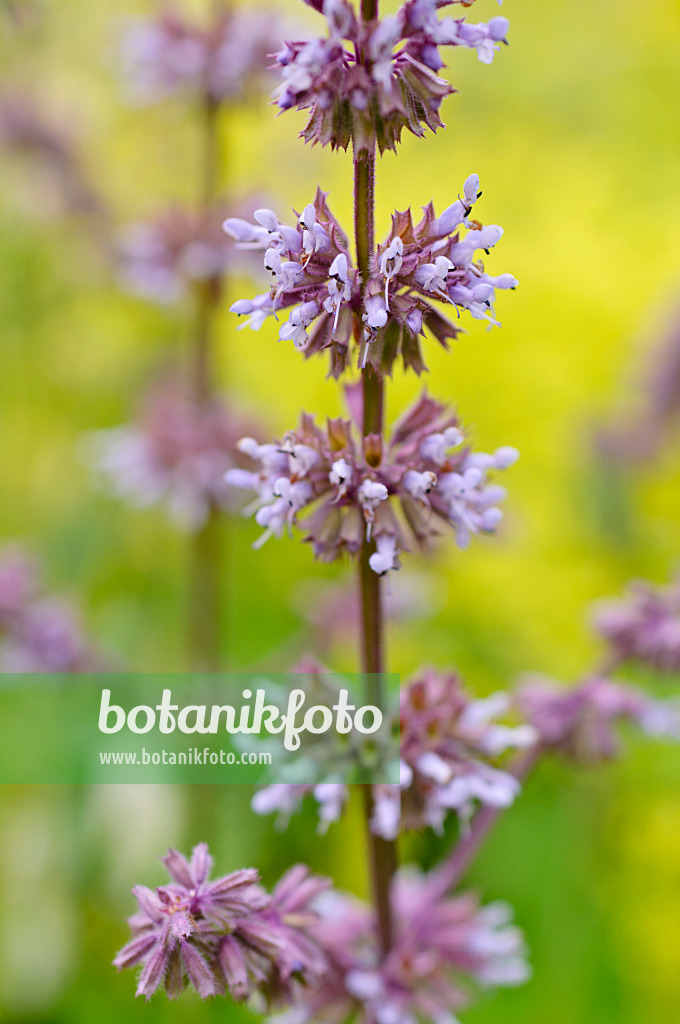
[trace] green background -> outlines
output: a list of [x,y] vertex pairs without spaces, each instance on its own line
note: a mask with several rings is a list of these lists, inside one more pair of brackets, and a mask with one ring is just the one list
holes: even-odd
[[[628,409],[645,357],[668,324],[680,291],[679,62],[680,9],[675,1],[507,0],[511,44],[488,69],[469,52],[455,52],[449,77],[461,93],[445,102],[446,132],[422,142],[410,138],[378,167],[378,234],[384,234],[392,208],[452,202],[469,172],[478,171],[484,192],[479,215],[506,228],[488,267],[517,274],[521,288],[498,299],[502,331],[473,324],[448,357],[427,343],[428,388],[456,404],[482,449],[513,443],[523,458],[508,474],[507,521],[500,537],[480,540],[464,553],[441,545],[430,563],[407,558],[398,586],[417,587],[430,611],[389,635],[390,668],[405,675],[423,663],[458,667],[479,694],[506,686],[525,669],[573,681],[601,656],[586,619],[592,601],[618,593],[632,575],[663,582],[675,569],[678,545],[680,466],[677,444],[666,447],[655,464],[623,476],[593,456],[593,432],[616,409]],[[159,510],[136,513],[95,492],[75,449],[82,432],[126,421],[145,381],[187,342],[190,309],[158,311],[117,291],[101,243],[88,224],[58,217],[48,183],[23,162],[3,159],[0,195],[0,403],[2,410],[0,536],[25,539],[44,557],[49,586],[81,602],[89,629],[137,671],[177,671],[185,668],[184,604],[188,546]],[[125,938],[124,916],[133,911],[132,883],[160,884],[164,872],[155,859],[167,846],[209,841],[220,871],[256,864],[268,885],[299,858],[356,892],[366,891],[359,808],[323,838],[310,812],[295,819],[285,836],[248,812],[249,791],[162,787],[16,788],[2,790],[0,807],[0,1012],[4,1019],[37,1022],[246,1020],[247,1012],[224,1001],[134,1002],[132,973],[116,976],[108,962]],[[676,750],[630,740],[631,758],[597,772],[545,765],[497,832],[469,876],[482,897],[509,899],[530,943],[535,978],[524,988],[491,996],[461,1016],[465,1023],[642,1024],[675,1019],[680,1001],[680,776]],[[125,13],[151,10],[151,4],[97,0],[44,0],[43,16],[18,37],[2,22],[0,66],[9,82],[29,85],[80,137],[87,172],[121,223],[154,212],[170,199],[195,197],[199,141],[196,120],[181,102],[130,110],[116,76],[116,37]],[[315,643],[303,609],[311,581],[347,580],[344,570],[313,565],[308,547],[285,540],[252,552],[255,524],[234,522],[228,527],[229,567],[224,584],[229,626],[224,653],[232,668],[283,668]],[[351,215],[349,158],[303,147],[295,138],[296,114],[276,119],[263,104],[224,117],[225,184],[239,193],[256,184],[281,211],[307,203],[319,180],[343,220]],[[305,362],[270,330],[237,333],[226,313],[220,324],[220,371],[240,400],[264,408],[273,434],[293,427],[300,405],[320,414],[340,412],[338,394],[320,362]],[[346,635],[316,652],[338,669],[356,668],[354,644]],[[401,410],[423,385],[400,377],[390,389],[390,414]],[[430,864],[447,842],[427,836],[409,842],[406,851]],[[499,13],[492,0],[479,0],[468,16],[477,21]],[[262,289],[246,279],[228,289],[233,298]],[[648,681],[659,693],[673,690],[673,679]]]

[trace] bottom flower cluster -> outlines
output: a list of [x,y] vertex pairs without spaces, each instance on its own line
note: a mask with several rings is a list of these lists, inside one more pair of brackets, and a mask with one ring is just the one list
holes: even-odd
[[529,976],[522,933],[510,923],[510,910],[499,902],[482,908],[471,894],[446,895],[436,872],[429,875],[401,870],[393,879],[390,893],[393,934],[389,954],[382,958],[373,909],[355,898],[330,889],[327,880],[312,876],[302,864],[288,870],[269,897],[259,885],[257,871],[245,869],[210,882],[211,858],[204,843],[195,847],[190,861],[172,849],[163,860],[173,882],[153,891],[141,885],[133,890],[141,910],[129,920],[134,936],[113,961],[119,969],[142,964],[136,993],[148,998],[161,987],[173,998],[188,984],[203,998],[228,992],[239,1001],[256,994],[270,1007],[287,1007],[281,1020],[297,1024],[314,1019],[336,1024],[353,1018],[368,1024],[412,1024],[416,1020],[452,1021],[451,1012],[467,1004],[476,987],[520,985]]
[[510,907],[497,902],[481,908],[476,898],[468,893],[449,896],[442,892],[438,876],[403,870],[394,877],[391,888],[392,940],[388,954],[382,958],[373,912],[365,903],[330,890],[318,902],[319,916],[312,930],[327,959],[327,967],[322,984],[298,990],[293,1007],[280,1019],[283,1024],[305,1024],[308,1020],[336,1024],[353,1019],[366,1024],[413,1024],[417,1021],[453,1024],[452,1014],[468,1004],[476,989],[498,986],[515,986],[527,980],[529,972],[522,932],[512,924]]
[[134,937],[117,955],[113,964],[120,969],[142,964],[136,994],[148,998],[162,986],[170,997],[176,997],[188,983],[204,998],[229,992],[233,998],[243,1000],[256,990],[273,1006],[290,1001],[298,984],[320,978],[326,963],[318,945],[308,932],[315,915],[310,904],[329,884],[325,879],[311,876],[302,864],[291,869],[281,880],[270,897],[261,887],[257,870],[244,869],[210,882],[212,859],[204,842],[195,847],[190,861],[173,849],[162,859],[173,882],[153,891],[142,885],[133,888],[140,910],[128,920]]

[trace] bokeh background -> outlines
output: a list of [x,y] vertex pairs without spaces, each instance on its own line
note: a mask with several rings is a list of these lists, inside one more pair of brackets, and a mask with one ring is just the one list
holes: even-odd
[[[444,105],[448,130],[421,142],[411,138],[378,165],[378,235],[387,231],[391,209],[452,202],[470,171],[481,176],[483,220],[504,224],[505,236],[489,260],[494,272],[513,271],[521,286],[498,301],[502,331],[473,323],[448,356],[427,344],[430,391],[456,404],[483,449],[513,443],[523,459],[508,475],[507,519],[500,537],[480,540],[464,553],[442,544],[431,563],[408,559],[398,585],[417,595],[418,614],[389,636],[390,669],[407,674],[423,663],[458,667],[479,694],[507,686],[525,669],[576,681],[600,656],[587,616],[593,601],[618,594],[632,576],[663,582],[678,568],[680,450],[671,440],[653,461],[628,469],[602,459],[593,440],[602,424],[636,406],[644,366],[680,301],[680,121],[678,117],[680,9],[675,1],[507,0],[511,46],[486,68],[469,52],[456,52],[448,75],[460,92]],[[2,411],[0,539],[21,539],[41,556],[50,587],[78,601],[91,633],[135,669],[179,671],[186,666],[184,615],[187,543],[158,508],[137,513],[97,491],[78,451],[82,433],[126,421],[153,372],[188,344],[189,306],[161,311],[121,293],[106,252],[116,226],[158,212],[169,200],[195,198],[199,139],[196,117],[182,101],[142,109],[129,106],[118,72],[117,39],[126,16],[153,12],[152,2],[95,0],[0,2],[0,88],[28,89],[77,138],[84,175],[108,213],[65,216],[49,173],[15,153],[0,155],[0,400]],[[0,1014],[4,1020],[77,1024],[87,1021],[247,1021],[249,1013],[225,1001],[134,1002],[132,974],[116,975],[108,963],[125,936],[133,883],[160,884],[158,854],[208,839],[222,871],[255,863],[269,885],[298,858],[361,894],[366,883],[358,812],[321,838],[307,813],[295,819],[285,836],[249,813],[245,789],[46,788],[0,791]],[[485,998],[461,1018],[472,1023],[641,1024],[676,1019],[680,1002],[680,774],[677,751],[629,738],[627,760],[594,772],[547,765],[533,778],[469,875],[482,897],[509,899],[531,947],[534,978],[526,987]],[[285,540],[252,552],[253,522],[229,523],[224,656],[232,667],[284,667],[315,643],[305,610],[318,588],[348,580],[345,571],[314,565],[307,546]],[[295,139],[296,115],[279,118],[261,101],[221,119],[224,188],[258,187],[281,212],[306,205],[318,180],[343,219],[352,216],[350,159],[306,148]],[[301,406],[324,416],[342,411],[337,389],[319,362],[305,362],[270,330],[238,333],[226,311],[220,319],[219,373],[239,400],[261,410],[272,433],[293,427]],[[391,415],[418,394],[423,382],[397,376],[389,391]],[[350,637],[318,651],[338,669],[356,666]],[[406,852],[430,864],[447,842],[426,837],[408,842]],[[231,299],[261,290],[245,278],[227,286]],[[660,694],[673,691],[674,679],[637,678]],[[270,0],[279,10],[306,19],[295,0]],[[472,18],[492,17],[497,4],[478,0]]]

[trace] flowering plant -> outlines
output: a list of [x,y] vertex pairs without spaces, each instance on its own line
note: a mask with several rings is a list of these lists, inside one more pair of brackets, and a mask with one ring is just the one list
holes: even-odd
[[[276,105],[308,111],[305,141],[354,150],[354,244],[331,210],[323,190],[287,224],[268,208],[224,221],[225,230],[243,249],[260,250],[273,285],[253,299],[238,299],[231,308],[255,330],[289,310],[278,334],[310,357],[327,352],[332,377],[352,377],[344,391],[351,418],[330,419],[324,428],[304,412],[297,427],[270,444],[245,436],[237,447],[251,463],[228,470],[228,484],[255,492],[247,511],[263,530],[254,547],[299,525],[317,557],[326,562],[349,556],[355,560],[361,606],[359,638],[360,665],[371,701],[385,708],[384,578],[400,568],[401,556],[452,528],[460,548],[475,534],[494,533],[503,518],[498,505],[505,495],[493,475],[511,467],[519,455],[509,444],[489,454],[472,449],[457,412],[426,394],[387,431],[386,384],[397,363],[422,374],[421,338],[428,331],[445,347],[458,335],[463,312],[494,327],[496,291],[518,286],[512,274],[489,275],[479,253],[490,254],[503,230],[472,218],[480,193],[479,177],[470,173],[450,206],[438,215],[430,202],[417,225],[409,211],[397,211],[383,243],[376,246],[374,208],[376,154],[397,147],[404,127],[419,136],[443,126],[439,114],[443,98],[453,90],[441,77],[440,46],[471,47],[488,64],[509,32],[505,17],[478,24],[440,15],[454,0],[406,0],[394,16],[380,18],[377,0],[306,0],[325,21],[325,35],[308,41],[289,40],[274,60],[282,75]],[[267,897],[248,868],[210,883],[208,850],[200,844],[189,862],[172,850],[164,860],[174,884],[134,891],[141,909],[131,920],[133,939],[116,958],[118,968],[142,964],[137,993],[148,997],[162,985],[172,997],[189,983],[203,996],[228,992],[261,1008],[287,1006],[285,1020],[409,1024],[418,1021],[450,1022],[485,987],[519,985],[529,976],[524,940],[506,904],[483,905],[459,887],[465,872],[500,814],[518,798],[523,780],[542,756],[555,753],[576,761],[603,760],[616,750],[614,727],[621,720],[633,721],[651,735],[678,735],[678,712],[612,677],[629,657],[660,663],[658,630],[651,644],[649,600],[599,620],[612,649],[601,666],[576,687],[563,690],[550,681],[528,679],[514,692],[479,698],[468,693],[457,674],[423,668],[399,696],[400,783],[361,787],[372,905],[348,897],[298,864]],[[327,780],[314,785],[273,784],[254,795],[253,810],[288,817],[308,795],[318,804],[321,829],[341,816],[353,796],[343,784]],[[453,849],[428,873],[398,864],[398,839],[409,829],[442,829],[449,818],[457,838]],[[673,630],[665,628],[663,655],[676,643]],[[665,610],[678,627],[676,606],[661,597]]]

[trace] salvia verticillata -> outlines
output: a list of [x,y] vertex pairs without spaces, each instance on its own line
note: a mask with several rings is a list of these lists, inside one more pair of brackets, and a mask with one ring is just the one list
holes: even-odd
[[176,524],[188,531],[198,530],[206,522],[211,504],[232,512],[237,506],[235,490],[224,480],[227,472],[249,461],[236,449],[236,443],[249,423],[248,419],[234,411],[216,395],[209,403],[198,404],[178,379],[160,381],[143,396],[136,422],[93,432],[84,438],[85,457],[106,490],[138,509],[162,504]]
[[[304,412],[297,427],[269,444],[244,436],[238,449],[251,463],[230,469],[227,483],[255,493],[250,509],[263,532],[255,546],[299,526],[321,561],[353,555],[357,568],[359,662],[371,700],[386,709],[384,579],[400,566],[401,557],[450,530],[461,548],[476,534],[496,531],[505,494],[495,478],[519,457],[509,444],[489,453],[475,451],[457,411],[425,394],[386,430],[386,383],[399,363],[419,373],[425,369],[420,339],[427,331],[445,348],[473,318],[496,326],[496,292],[517,287],[513,274],[487,272],[485,259],[503,236],[501,227],[478,220],[479,175],[470,173],[439,214],[430,202],[419,221],[409,210],[395,212],[388,233],[376,245],[374,206],[376,153],[396,148],[405,128],[418,136],[442,126],[439,107],[452,88],[439,74],[447,47],[473,48],[486,64],[507,39],[508,21],[500,16],[479,24],[441,15],[443,7],[470,7],[474,0],[406,0],[394,15],[380,17],[378,0],[306,0],[325,19],[325,35],[309,40],[289,39],[275,54],[281,82],[273,97],[278,108],[308,111],[305,141],[354,150],[354,237],[338,222],[321,187],[307,206],[282,220],[269,206],[223,222],[239,248],[262,253],[270,287],[252,299],[238,299],[231,308],[254,330],[277,320],[279,338],[309,355],[326,352],[332,377],[360,376],[344,390],[351,417],[321,424]],[[188,982],[204,996],[229,991],[239,999],[252,992],[255,1005],[288,1005],[283,1021],[334,1024],[449,1024],[483,987],[521,984],[529,976],[523,939],[504,903],[485,906],[459,888],[463,875],[499,815],[517,799],[523,781],[540,757],[553,751],[580,760],[601,760],[615,752],[615,725],[630,720],[652,735],[677,735],[677,711],[611,678],[629,636],[607,634],[619,651],[578,687],[560,689],[550,681],[525,681],[516,692],[480,698],[466,692],[457,673],[422,670],[403,688],[393,724],[401,733],[400,783],[362,787],[372,906],[327,887],[298,866],[266,897],[251,871],[208,884],[207,850],[198,847],[190,865],[174,853],[168,865],[175,884],[144,897],[143,914],[132,919],[133,943],[116,958],[118,966],[142,965],[138,993],[148,995],[162,985],[173,996]],[[351,787],[330,777],[295,786],[278,781],[254,794],[253,811],[286,820],[307,797],[318,805],[320,832],[343,815],[352,798]],[[458,819],[454,847],[428,875],[398,867],[397,838],[408,829],[444,829],[448,815]],[[215,908],[210,884],[229,892],[236,905]],[[199,48],[187,48],[189,66]]]
[[[513,465],[519,453],[508,445],[491,454],[473,451],[467,444],[457,416],[441,404],[425,395],[396,423],[390,436],[384,440],[374,435],[361,438],[359,425],[343,419],[330,420],[325,430],[304,413],[299,427],[277,443],[259,444],[252,438],[242,438],[238,448],[254,462],[254,470],[232,469],[225,478],[229,484],[254,490],[257,499],[248,509],[265,531],[256,543],[259,547],[271,536],[279,537],[298,520],[318,559],[331,562],[344,554],[357,555],[366,539],[375,541],[376,550],[369,559],[372,570],[380,576],[399,568],[399,554],[425,544],[450,527],[460,548],[468,545],[473,534],[494,532],[503,515],[497,504],[505,498],[505,490],[491,481],[490,474]],[[357,389],[350,389],[350,402]]]
[[[422,220],[414,226],[410,210],[393,215],[391,231],[372,259],[369,281],[362,281],[351,255],[348,239],[329,207],[326,194],[320,190],[292,224],[280,223],[274,211],[265,208],[255,211],[254,222],[228,217],[223,226],[242,248],[264,250],[264,266],[274,279],[273,287],[252,299],[240,299],[232,305],[232,312],[248,318],[244,324],[257,331],[267,320],[289,311],[279,330],[279,340],[290,341],[307,356],[328,352],[332,376],[339,376],[356,361],[362,370],[369,363],[383,373],[391,373],[396,359],[419,374],[425,369],[420,340],[427,329],[445,349],[462,328],[442,311],[450,306],[452,316],[459,318],[461,309],[491,325],[498,325],[494,310],[497,289],[514,289],[519,282],[510,274],[488,275],[480,254],[487,253],[502,238],[503,228],[470,219],[471,210],[479,195],[479,177],[474,173],[464,182],[463,195],[437,216],[432,203],[424,209]],[[358,320],[362,324],[356,360],[352,358]]]
[[67,600],[52,595],[45,591],[38,562],[19,545],[5,547],[0,554],[0,670],[9,673],[70,673],[104,671],[110,661],[86,634],[78,610]]

